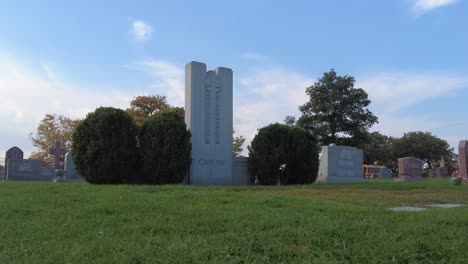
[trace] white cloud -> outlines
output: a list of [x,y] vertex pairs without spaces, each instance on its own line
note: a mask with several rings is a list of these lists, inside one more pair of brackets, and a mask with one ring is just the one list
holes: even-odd
[[0,111],[0,157],[2,157],[7,149],[15,145],[24,150],[27,157],[33,148],[28,137],[29,133],[35,131],[39,122],[46,113],[54,113],[76,118],[82,118],[88,113],[101,106],[113,106],[125,109],[135,95],[121,92],[116,89],[91,89],[95,87],[83,87],[61,81],[58,75],[50,67],[41,71],[36,72],[28,66],[13,58],[0,55],[0,92],[1,96]]
[[148,59],[137,64],[136,68],[146,73],[153,79],[152,83],[151,88],[153,88],[157,94],[167,96],[168,103],[175,106],[179,106],[183,107],[185,102],[185,94],[184,69],[172,63],[160,60]]
[[414,0],[413,6],[413,10],[417,15],[421,15],[425,13],[429,12],[435,9],[447,6],[453,4],[454,4],[459,1],[457,0]]
[[[272,66],[274,67],[258,69],[252,72],[245,77],[240,79],[240,87],[234,87],[234,126],[237,135],[241,135],[247,138],[244,148],[244,154],[247,154],[245,146],[249,145],[257,132],[257,129],[272,123],[282,122],[287,115],[299,116],[298,107],[308,100],[304,90],[314,82],[311,78],[303,74],[288,70],[280,66]],[[236,91],[243,91],[243,93],[238,92]]]
[[140,41],[144,41],[148,39],[149,39],[153,32],[153,30],[152,26],[148,24],[141,20],[134,20],[132,24],[131,32],[135,39],[135,40]]
[[372,101],[372,106],[381,109],[385,109],[385,112],[390,112],[409,107],[434,97],[445,95],[450,93],[459,89],[468,88],[468,77],[455,75],[415,74],[393,73],[384,73],[375,75],[359,78],[356,86],[365,89]]

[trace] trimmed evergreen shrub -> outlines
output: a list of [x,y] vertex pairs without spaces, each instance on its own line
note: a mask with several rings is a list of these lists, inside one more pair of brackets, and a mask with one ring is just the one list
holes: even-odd
[[[276,185],[279,180],[281,184],[306,184],[314,182],[317,176],[319,163],[319,152],[317,140],[314,136],[305,130],[299,127],[293,127],[280,124],[272,124],[260,129],[248,148],[249,152],[249,170],[252,176],[257,178],[259,184],[268,185]],[[284,173],[281,173],[279,169],[282,164],[287,164]]]
[[139,149],[142,167],[142,175],[146,183],[155,184],[174,184],[181,183],[187,172],[191,162],[191,133],[187,129],[186,125],[182,117],[177,112],[171,111],[157,113],[153,118],[144,122],[139,133],[139,139],[140,145]]
[[137,129],[132,119],[129,114],[122,110],[110,107],[103,107],[96,109],[94,113],[89,113],[86,117],[77,127],[72,136],[72,153],[77,172],[86,179],[87,182],[97,184],[105,184],[126,183],[128,177],[135,173],[135,167],[138,156],[136,139],[137,133]]

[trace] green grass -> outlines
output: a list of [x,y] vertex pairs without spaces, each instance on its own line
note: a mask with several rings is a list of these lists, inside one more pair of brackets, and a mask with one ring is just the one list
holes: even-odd
[[290,186],[286,187],[205,187],[183,186],[96,186],[85,184],[72,184],[0,182],[0,263],[289,263],[466,263],[468,259],[468,207],[449,209],[433,209],[422,212],[392,212],[387,208],[397,206],[420,206],[435,203],[468,203],[468,185],[456,187],[449,184],[448,180],[432,180],[421,183],[394,183],[390,181],[376,181],[365,184]]

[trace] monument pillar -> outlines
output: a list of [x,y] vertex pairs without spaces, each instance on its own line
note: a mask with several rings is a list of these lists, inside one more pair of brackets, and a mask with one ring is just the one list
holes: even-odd
[[233,183],[232,176],[232,168],[233,156],[232,152],[233,120],[233,73],[231,69],[221,67],[208,71],[205,64],[198,62],[191,62],[186,65],[185,88],[185,121],[192,134],[192,161],[189,173],[188,180],[190,184],[209,185],[229,185]]
[[459,152],[459,164],[460,174],[465,180],[468,176],[468,141],[466,140],[460,140],[458,148]]

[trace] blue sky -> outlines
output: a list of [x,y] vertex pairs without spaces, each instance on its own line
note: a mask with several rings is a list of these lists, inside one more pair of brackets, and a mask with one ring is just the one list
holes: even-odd
[[373,102],[371,108],[381,121],[373,129],[392,136],[400,136],[405,132],[417,130],[430,131],[455,146],[460,139],[468,138],[467,106],[468,86],[468,2],[463,0],[389,0],[243,1],[73,1],[0,1],[0,158],[9,147],[17,145],[28,154],[34,149],[28,138],[30,132],[34,132],[39,120],[47,113],[56,113],[78,118],[102,105],[126,108],[132,97],[147,94],[167,95],[170,104],[183,106],[184,63],[194,60],[204,62],[211,68],[223,66],[234,69],[234,126],[238,134],[246,136],[250,141],[258,128],[273,122],[281,122],[286,115],[299,115],[297,107],[307,100],[304,90],[326,71],[333,68],[340,74],[355,75],[357,86],[365,89]]

